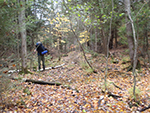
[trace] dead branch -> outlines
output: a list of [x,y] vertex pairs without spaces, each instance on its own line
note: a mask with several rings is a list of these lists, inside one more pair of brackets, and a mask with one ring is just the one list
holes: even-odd
[[112,83],[115,87],[121,90],[122,90],[122,88],[118,86],[114,83]]
[[[122,96],[116,95],[112,93],[109,91],[107,92],[108,96],[109,97],[113,97],[115,99],[122,98]],[[102,91],[102,93],[105,93],[105,91]]]
[[139,110],[141,112],[142,112],[150,108],[150,103],[148,107],[145,107]]
[[113,94],[110,92],[108,92],[108,97],[113,97],[115,99],[122,98],[122,96],[120,96]]

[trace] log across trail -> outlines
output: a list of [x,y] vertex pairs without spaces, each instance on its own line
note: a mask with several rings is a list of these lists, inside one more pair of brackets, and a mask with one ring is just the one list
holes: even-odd
[[[65,65],[65,63],[54,67],[49,67],[45,68],[45,70],[56,69],[61,67]],[[20,71],[21,70],[9,70],[8,73],[11,74],[12,73],[16,73]],[[42,69],[39,71],[44,71]]]
[[[52,85],[61,86],[62,88],[66,88],[71,90],[75,90],[76,92],[80,92],[76,89],[74,89],[67,85],[64,85],[60,83],[56,82],[50,82],[39,80],[28,79],[22,78],[23,83],[24,82],[27,82],[36,84],[45,85]],[[9,77],[10,79],[15,80],[20,80],[20,78],[17,78]]]

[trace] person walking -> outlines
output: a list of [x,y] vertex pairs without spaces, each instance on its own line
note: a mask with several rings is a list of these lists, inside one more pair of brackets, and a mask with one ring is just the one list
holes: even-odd
[[37,50],[38,59],[38,68],[40,72],[41,66],[41,62],[42,60],[43,70],[44,72],[45,68],[45,60],[44,56],[43,51],[47,50],[42,44],[41,42],[37,42],[35,46],[36,46],[36,49],[34,51],[35,53]]

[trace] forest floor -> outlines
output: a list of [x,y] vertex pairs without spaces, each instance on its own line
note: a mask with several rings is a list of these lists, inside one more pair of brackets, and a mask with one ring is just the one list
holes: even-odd
[[[133,111],[137,111],[143,108],[147,108],[150,104],[150,71],[148,67],[141,61],[141,69],[137,71],[137,82],[136,99],[136,103],[133,99],[132,92],[133,83],[133,79],[132,72],[127,72],[126,67],[130,64],[128,54],[123,49],[111,51],[111,56],[108,60],[107,88],[107,92],[104,94],[104,83],[106,63],[106,58],[101,54],[94,54],[87,53],[86,55],[89,61],[94,68],[98,73],[93,73],[88,67],[84,60],[82,53],[76,52],[74,51],[69,53],[68,56],[62,57],[61,61],[50,61],[50,64],[47,64],[47,66],[66,64],[62,66],[54,69],[47,70],[42,72],[32,71],[31,70],[32,74],[27,74],[23,75],[16,73],[11,74],[11,77],[17,77],[17,80],[11,80],[11,88],[1,94],[2,96],[0,104],[0,112],[21,113],[25,112],[34,113],[43,113],[41,112],[51,113],[101,113],[105,112],[110,113],[130,113]],[[24,78],[29,79],[50,82],[54,83],[54,82],[63,84],[59,86],[55,85],[45,85],[37,84],[29,82],[23,82]],[[146,113],[150,112],[149,108],[142,113]]]

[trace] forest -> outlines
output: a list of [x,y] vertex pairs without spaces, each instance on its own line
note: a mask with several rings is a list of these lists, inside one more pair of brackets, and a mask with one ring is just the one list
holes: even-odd
[[[3,113],[141,113],[150,113],[150,82],[148,82],[150,79],[150,49],[149,44],[150,40],[150,0],[0,0],[0,83],[0,112]],[[43,55],[45,49],[47,53]]]

